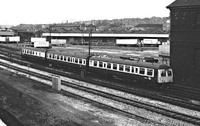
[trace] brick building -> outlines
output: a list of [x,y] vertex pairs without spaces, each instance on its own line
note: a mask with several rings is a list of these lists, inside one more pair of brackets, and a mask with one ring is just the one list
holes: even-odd
[[171,65],[173,67],[174,73],[174,78],[176,82],[181,82],[181,84],[184,84],[189,86],[200,87],[200,0],[177,0],[170,5],[166,8],[170,9],[171,24],[170,37],[171,45],[170,49]]

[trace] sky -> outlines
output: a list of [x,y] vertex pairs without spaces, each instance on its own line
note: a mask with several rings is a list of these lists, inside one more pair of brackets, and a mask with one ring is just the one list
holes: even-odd
[[41,24],[58,23],[78,21],[97,20],[105,19],[112,20],[110,19],[133,18],[143,18],[147,17],[149,18],[154,16],[161,17],[169,17],[169,10],[165,7],[176,0],[1,0],[1,5],[0,10],[1,14],[0,19],[0,25],[7,25],[30,24]]

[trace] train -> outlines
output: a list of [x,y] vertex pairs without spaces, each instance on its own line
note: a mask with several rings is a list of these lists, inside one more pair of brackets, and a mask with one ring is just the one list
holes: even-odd
[[21,55],[24,59],[39,63],[44,64],[48,66],[59,68],[64,70],[67,69],[74,69],[80,71],[85,71],[89,73],[89,75],[95,75],[102,78],[116,79],[124,80],[128,82],[142,81],[143,82],[152,83],[162,85],[171,84],[173,81],[173,71],[171,67],[165,64],[155,63],[134,61],[123,59],[98,56],[90,56],[79,53],[72,53],[62,50],[61,51],[53,49],[36,48],[28,47],[24,47],[21,51]]

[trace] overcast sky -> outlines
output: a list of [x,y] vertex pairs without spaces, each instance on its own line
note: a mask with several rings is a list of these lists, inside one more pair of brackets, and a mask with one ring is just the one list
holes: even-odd
[[22,23],[29,24],[38,24],[57,23],[66,22],[66,20],[71,21],[87,20],[110,19],[131,18],[135,18],[139,17],[140,18],[156,16],[161,17],[165,17],[169,16],[169,10],[165,7],[176,0],[1,0],[1,4],[0,11],[1,12],[0,23],[2,25],[17,25]]

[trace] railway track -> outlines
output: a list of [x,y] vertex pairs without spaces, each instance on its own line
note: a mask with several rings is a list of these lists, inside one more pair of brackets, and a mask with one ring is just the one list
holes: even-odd
[[[33,65],[31,65],[32,66],[37,69],[40,69],[45,71],[47,70],[52,73],[57,74],[64,76],[67,76],[73,78],[76,76],[75,79],[78,79],[89,82],[94,83],[97,85],[103,86],[105,87],[114,89],[119,90],[123,92],[126,92],[131,94],[140,96],[144,97],[148,97],[152,99],[168,103],[191,109],[194,110],[200,111],[200,105],[198,104],[193,104],[195,103],[193,98],[199,98],[199,96],[200,92],[196,91],[194,93],[191,89],[187,92],[186,88],[185,90],[179,90],[184,88],[178,88],[172,87],[168,89],[162,90],[157,90],[151,89],[152,91],[149,90],[150,87],[149,86],[148,90],[140,90],[133,88],[128,88],[122,84],[118,84],[110,82],[104,81],[103,82],[96,79],[89,79],[85,78],[85,79],[75,75],[75,74],[68,73],[61,71],[57,70],[57,72],[54,68],[54,70],[48,68],[40,67]],[[27,66],[30,66],[30,65],[32,63],[24,62],[18,60],[17,63]],[[22,59],[20,58],[18,54],[13,54],[12,58],[10,58],[11,61],[13,57],[17,59]],[[185,96],[190,96],[191,99],[186,98]],[[6,55],[7,54],[4,50],[4,54]],[[15,60],[14,62],[16,62]]]
[[180,96],[190,99],[200,101],[200,96],[199,98],[200,94],[200,90],[198,89],[191,88],[184,86],[178,85],[174,85],[168,89],[167,88],[167,92],[172,92],[170,93],[178,96]]
[[[134,113],[130,113],[130,111],[123,111],[127,109],[122,106],[128,105],[128,107],[127,108],[132,107],[132,106],[149,111],[153,113],[155,113],[168,117],[175,119],[184,121],[185,122],[197,125],[200,125],[200,118],[182,113],[172,111],[167,109],[152,105],[143,103],[138,101],[135,101],[131,99],[125,98],[121,96],[115,95],[112,93],[104,92],[99,90],[84,86],[79,85],[81,84],[71,83],[66,81],[62,81],[62,85],[68,88],[61,88],[66,90],[65,91],[70,88],[73,89],[73,92],[67,91],[68,93],[72,93],[76,92],[74,95],[77,95],[77,92],[75,91],[74,90],[78,90],[84,92],[86,92],[90,94],[95,95],[95,97],[102,97],[116,102],[120,104],[124,104],[120,107],[124,109],[119,109],[118,107],[114,107],[107,104],[105,104],[103,105],[109,107],[110,107],[115,110],[122,112],[129,116],[134,117],[136,117],[144,120],[144,117],[140,116],[137,115],[139,114]],[[31,72],[32,68],[29,68],[25,66],[22,67],[24,68],[20,68],[9,64],[10,63],[5,63],[1,62],[1,65],[13,70],[17,70],[16,71],[28,74],[29,76],[33,76],[46,80],[51,81],[52,77],[47,75],[51,75],[49,74],[43,74],[36,72]],[[87,97],[83,97],[83,94],[81,94],[77,97],[82,97],[91,101],[98,102],[99,104],[103,104],[103,103],[99,103],[99,101]],[[158,124],[159,122],[154,121],[150,118],[145,120],[150,122]],[[160,122],[159,125],[161,125],[161,123]]]

